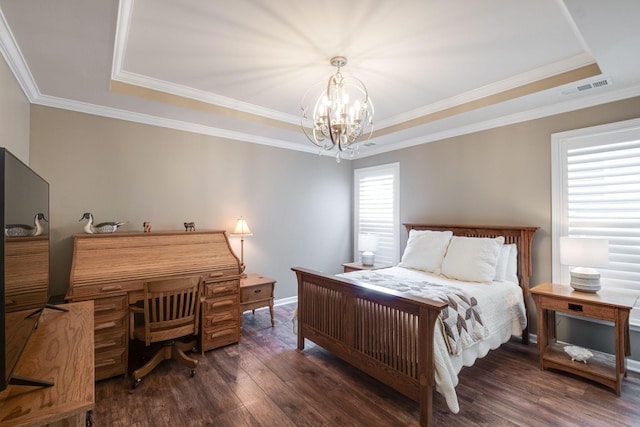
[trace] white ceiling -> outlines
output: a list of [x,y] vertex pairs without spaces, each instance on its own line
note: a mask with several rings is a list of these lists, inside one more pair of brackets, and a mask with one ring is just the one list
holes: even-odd
[[[328,58],[342,54],[350,59],[342,74],[358,76],[366,85],[376,108],[373,146],[360,148],[362,157],[461,134],[640,95],[640,0],[400,0],[315,0],[236,0],[232,1],[180,0],[0,0],[0,49],[32,103],[180,129],[228,138],[304,151],[316,152],[300,130],[300,100],[310,86],[325,81],[335,71]],[[580,91],[576,87],[609,78],[607,86]]]

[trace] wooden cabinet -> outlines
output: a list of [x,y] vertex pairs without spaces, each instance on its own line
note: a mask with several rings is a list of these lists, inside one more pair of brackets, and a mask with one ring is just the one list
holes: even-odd
[[95,403],[93,336],[93,306],[91,301],[84,302],[64,305],[68,312],[46,309],[41,315],[38,326],[34,331],[15,370],[16,375],[55,383],[49,387],[39,387],[11,385],[0,394],[0,426],[68,426],[83,427],[87,425],[87,418]]
[[[637,297],[605,289],[601,290],[597,293],[587,293],[575,291],[568,286],[543,283],[529,290],[536,304],[537,314],[538,345],[540,356],[540,369],[551,368],[571,373],[605,385],[620,395],[622,378],[626,375],[626,356],[630,355],[629,330],[629,315],[631,308],[635,305]],[[594,355],[586,364],[579,361],[572,361],[570,356],[564,352],[565,345],[557,342],[555,326],[555,312],[568,313],[577,316],[612,322],[614,327],[614,336],[615,352],[614,356],[591,350]]]
[[204,294],[205,300],[202,307],[202,320],[201,343],[200,347],[203,352],[218,347],[238,342],[240,338],[239,279],[230,280],[223,278],[210,278],[205,280],[204,285]]
[[275,323],[273,312],[274,288],[276,281],[267,277],[257,274],[250,274],[240,280],[240,302],[241,312],[248,310],[254,310],[263,307],[269,307],[272,327]]
[[240,334],[239,297],[240,262],[231,249],[225,231],[205,231],[191,232],[176,231],[172,232],[93,234],[79,234],[75,236],[69,289],[66,298],[71,302],[91,300],[95,302],[94,314],[95,352],[95,375],[97,380],[127,373],[128,367],[129,321],[128,306],[142,299],[144,280],[190,275],[200,275],[205,281],[205,302],[202,308],[200,343],[203,351],[238,342]]

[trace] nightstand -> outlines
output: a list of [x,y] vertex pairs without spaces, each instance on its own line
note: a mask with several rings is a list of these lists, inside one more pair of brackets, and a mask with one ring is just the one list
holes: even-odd
[[[597,293],[587,293],[575,291],[570,287],[548,283],[543,283],[530,290],[537,309],[537,335],[541,369],[551,368],[574,374],[602,384],[614,390],[618,396],[621,392],[621,382],[626,373],[626,356],[630,356],[629,329],[629,312],[636,303],[637,297],[605,289],[601,290]],[[586,362],[572,361],[569,355],[564,352],[565,345],[556,342],[555,319],[555,312],[569,313],[573,315],[612,322],[614,324],[615,352],[614,356],[590,350],[595,355]]]
[[251,310],[255,315],[255,309],[269,306],[272,327],[275,325],[273,310],[274,288],[276,281],[267,277],[253,273],[247,275],[247,277],[240,279],[240,312]]
[[346,273],[351,271],[364,270],[374,270],[378,269],[391,267],[391,265],[375,264],[370,266],[364,265],[360,262],[354,262],[350,263],[341,264],[343,265],[344,273]]

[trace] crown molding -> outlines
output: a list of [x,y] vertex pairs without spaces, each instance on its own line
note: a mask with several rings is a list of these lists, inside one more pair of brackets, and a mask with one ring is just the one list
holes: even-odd
[[43,95],[32,101],[34,104],[105,117],[178,130],[233,140],[258,144],[304,152],[315,153],[316,151],[313,147],[286,141],[233,131],[171,119],[159,117],[147,114],[129,111],[82,102],[51,96]]
[[0,50],[9,67],[13,73],[26,96],[30,102],[40,96],[40,92],[21,52],[9,27],[2,10],[0,10]]

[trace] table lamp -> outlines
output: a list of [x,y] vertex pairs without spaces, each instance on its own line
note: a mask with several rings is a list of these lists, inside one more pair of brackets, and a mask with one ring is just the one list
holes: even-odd
[[577,291],[592,293],[596,293],[601,289],[600,280],[600,274],[596,268],[600,268],[608,266],[609,261],[608,244],[608,239],[585,237],[574,237],[564,236],[560,238],[560,262],[561,264],[573,267],[570,271],[571,278],[570,283],[571,287]]
[[233,236],[240,236],[241,246],[241,277],[247,277],[245,270],[245,265],[243,259],[243,253],[244,237],[253,235],[246,221],[243,217],[237,219],[235,228],[230,235]]
[[377,249],[378,245],[378,236],[373,234],[360,234],[358,241],[358,248],[361,253],[361,263],[366,266],[374,266],[374,253]]

